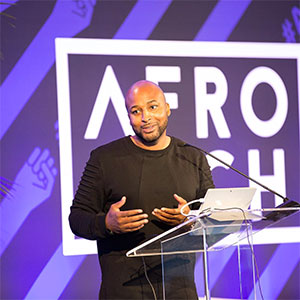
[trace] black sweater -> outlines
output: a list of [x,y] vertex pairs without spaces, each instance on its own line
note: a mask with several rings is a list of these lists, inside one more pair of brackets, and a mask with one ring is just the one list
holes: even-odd
[[[151,213],[154,208],[168,207],[170,208],[177,207],[178,203],[173,196],[174,192],[188,201],[204,196],[208,188],[214,187],[209,167],[205,156],[197,149],[189,146],[177,138],[172,137],[170,145],[166,149],[155,151],[146,150],[138,147],[131,141],[130,137],[125,137],[100,147],[92,151],[83,174],[71,208],[71,213],[69,218],[71,229],[75,235],[88,239],[97,240],[99,255],[113,251],[129,250],[145,240],[163,232],[171,227],[157,220]],[[112,204],[120,200],[124,196],[128,197],[126,203],[120,210],[141,209],[149,215],[149,222],[140,230],[132,233],[109,235],[106,230],[105,223],[105,216]]]

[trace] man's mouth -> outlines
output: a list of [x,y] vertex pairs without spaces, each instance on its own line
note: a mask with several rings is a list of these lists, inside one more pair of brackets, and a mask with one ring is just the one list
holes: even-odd
[[152,124],[150,125],[145,125],[141,127],[143,131],[143,132],[148,133],[150,133],[154,131],[156,126],[154,125],[156,124]]

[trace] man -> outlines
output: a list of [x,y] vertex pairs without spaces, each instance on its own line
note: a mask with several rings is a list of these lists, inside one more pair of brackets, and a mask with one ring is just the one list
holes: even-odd
[[[204,196],[208,188],[214,187],[206,157],[199,151],[176,138],[168,136],[166,131],[169,117],[171,112],[162,90],[154,83],[147,81],[137,81],[129,90],[126,96],[126,108],[135,136],[125,137],[93,150],[85,169],[72,206],[69,219],[72,232],[78,236],[89,239],[97,240],[98,254],[102,272],[102,282],[99,297],[103,299],[151,299],[162,297],[162,290],[160,257],[148,257],[143,261],[139,258],[126,258],[125,253],[139,244],[183,222],[185,217],[180,214],[181,207],[188,201]],[[183,268],[178,269],[179,276],[171,282],[170,289],[175,291],[171,298],[184,299],[197,299],[196,289],[193,281],[184,276]],[[151,284],[146,277],[150,277]]]

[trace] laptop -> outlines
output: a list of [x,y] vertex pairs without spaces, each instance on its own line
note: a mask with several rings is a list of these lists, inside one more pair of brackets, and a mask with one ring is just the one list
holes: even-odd
[[203,199],[201,199],[203,203],[198,210],[194,210],[190,211],[190,215],[206,215],[213,219],[220,221],[227,221],[242,220],[246,219],[251,220],[257,220],[262,219],[262,216],[246,211],[249,207],[257,188],[252,187],[240,187],[238,188],[223,188],[209,189]]

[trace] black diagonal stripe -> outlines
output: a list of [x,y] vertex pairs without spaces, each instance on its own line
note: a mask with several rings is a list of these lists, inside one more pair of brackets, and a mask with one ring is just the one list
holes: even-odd
[[105,38],[109,39],[113,38],[115,34],[126,18],[136,3],[136,1],[100,1],[95,4],[93,16],[89,27],[84,30],[77,35],[77,37],[92,38]]
[[172,3],[150,36],[149,39],[156,40],[193,40],[195,36],[213,9],[217,1],[173,1]]
[[[55,4],[55,1],[20,1],[5,10],[5,13],[14,17],[16,19],[12,19],[1,15],[1,52],[2,56],[1,65],[1,84],[6,78],[26,49],[30,44],[51,13]],[[10,23],[11,23],[15,26],[13,27]]]

